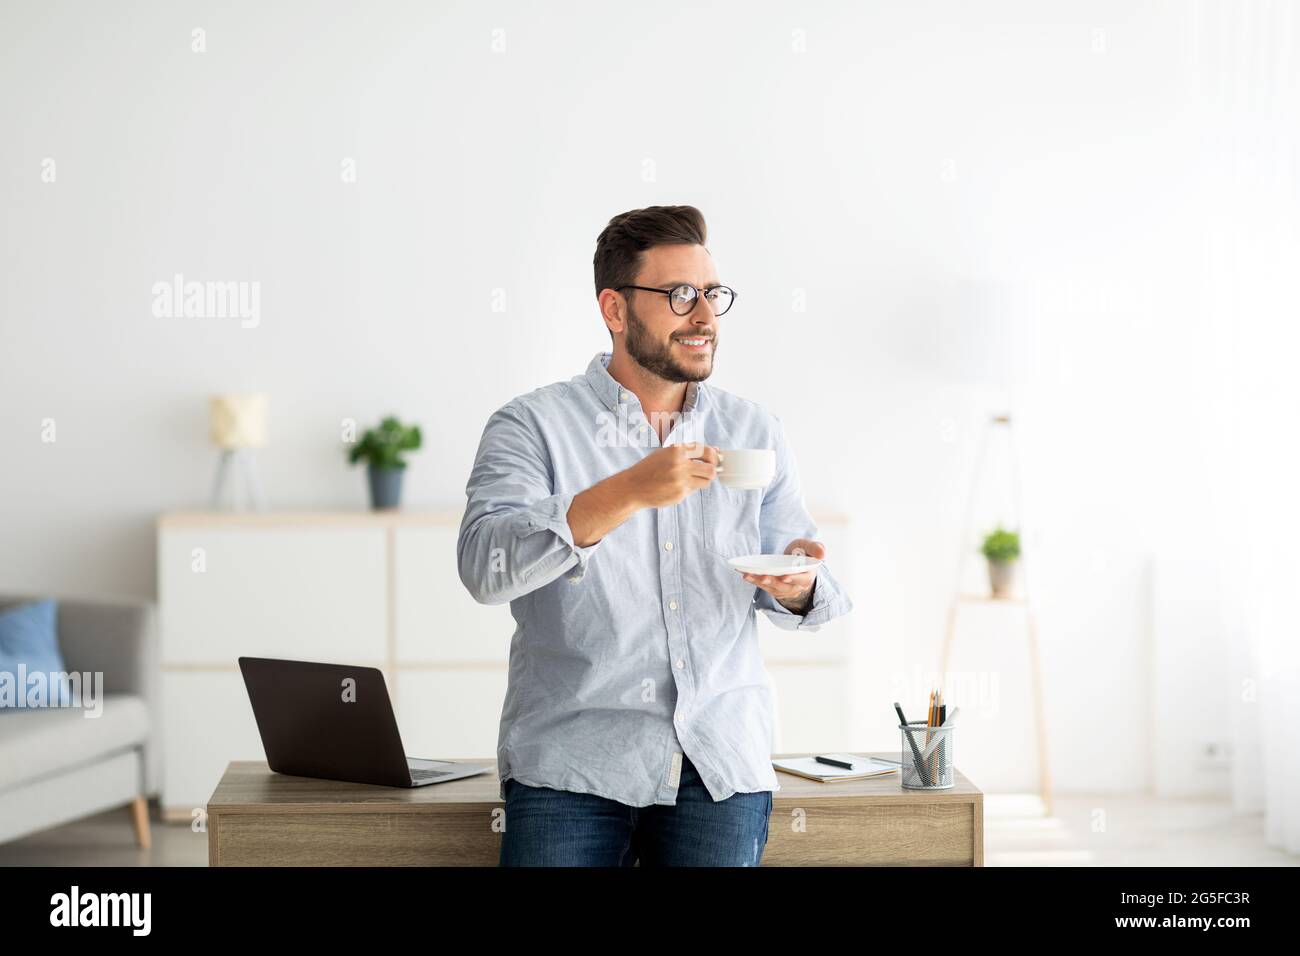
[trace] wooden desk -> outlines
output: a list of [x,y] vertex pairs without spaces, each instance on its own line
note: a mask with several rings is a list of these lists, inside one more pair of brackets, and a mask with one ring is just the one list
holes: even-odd
[[[496,772],[415,789],[390,788],[273,774],[264,762],[232,762],[206,806],[210,866],[497,865],[504,814]],[[983,793],[958,771],[951,791],[903,791],[897,776],[827,784],[779,772],[763,866],[886,865],[983,865]],[[496,764],[488,758],[470,763]]]

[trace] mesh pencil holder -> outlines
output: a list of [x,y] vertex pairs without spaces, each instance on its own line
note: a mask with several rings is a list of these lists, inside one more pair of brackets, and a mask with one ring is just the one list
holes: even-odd
[[948,789],[954,787],[953,760],[953,727],[942,728],[928,727],[924,721],[913,721],[899,727],[902,736],[901,769],[901,784],[903,788],[930,790]]

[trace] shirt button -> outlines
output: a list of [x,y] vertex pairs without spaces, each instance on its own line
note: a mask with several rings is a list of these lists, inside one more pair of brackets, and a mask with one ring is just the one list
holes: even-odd
[[626,401],[630,398],[626,391],[620,391],[620,401]]
[[675,715],[675,719],[678,724],[683,723],[684,719],[682,715],[679,713]]
[[672,551],[674,546],[672,541],[666,541],[664,545],[665,550]]
[[680,669],[684,668],[684,662],[681,658],[676,661],[676,668]]
[[670,610],[676,610],[678,606],[675,601],[670,601],[669,606]]

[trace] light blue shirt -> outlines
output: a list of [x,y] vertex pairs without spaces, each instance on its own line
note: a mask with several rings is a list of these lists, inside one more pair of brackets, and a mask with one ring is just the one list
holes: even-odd
[[508,687],[500,723],[497,754],[503,800],[505,781],[602,796],[632,806],[675,805],[683,752],[689,758],[715,801],[737,793],[780,790],[771,762],[774,708],[756,630],[756,608],[786,630],[810,632],[853,606],[824,564],[818,570],[813,604],[805,615],[794,615],[727,565],[727,557],[784,551],[794,538],[817,538],[817,528],[805,507],[796,465],[779,420],[755,404],[703,382],[688,384],[683,410],[663,444],[697,441],[723,448],[775,448],[777,473],[765,490],[732,490],[715,480],[674,506],[643,509],[591,546],[577,547],[566,517],[574,496],[607,477],[630,467],[661,443],[634,396],[606,371],[610,353],[599,353],[584,374],[519,396],[489,417],[466,489],[468,502],[457,541],[460,579],[480,604],[509,603],[516,623],[510,650]]

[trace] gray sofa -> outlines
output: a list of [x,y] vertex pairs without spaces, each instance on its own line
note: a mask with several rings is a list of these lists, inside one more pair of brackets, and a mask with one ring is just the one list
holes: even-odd
[[[148,799],[159,791],[161,750],[157,738],[160,674],[153,606],[145,601],[58,599],[58,639],[66,671],[103,672],[103,708],[99,718],[87,718],[81,709],[64,708],[0,710],[0,843],[114,807],[131,806],[138,845],[149,848]],[[34,598],[0,594],[0,609]]]

